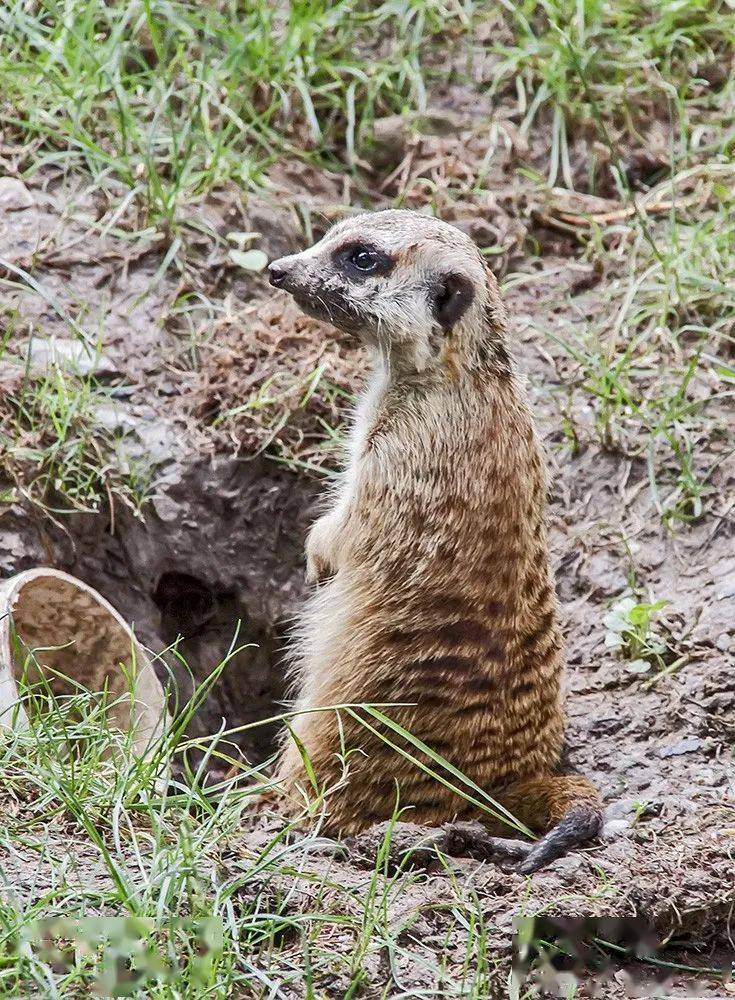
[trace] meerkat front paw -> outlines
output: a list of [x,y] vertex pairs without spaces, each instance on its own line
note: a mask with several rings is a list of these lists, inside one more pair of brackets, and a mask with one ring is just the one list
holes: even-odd
[[306,545],[306,581],[310,584],[316,584],[324,581],[335,574],[337,569],[334,539],[337,533],[333,520],[328,515],[315,522],[308,537]]
[[325,581],[334,574],[335,570],[328,560],[322,558],[320,554],[307,551],[306,582],[311,585],[318,584]]

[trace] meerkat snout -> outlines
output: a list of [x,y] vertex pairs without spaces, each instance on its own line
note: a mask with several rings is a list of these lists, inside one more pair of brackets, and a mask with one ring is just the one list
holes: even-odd
[[290,268],[281,261],[275,261],[270,264],[268,268],[270,284],[275,287],[282,287],[287,279]]

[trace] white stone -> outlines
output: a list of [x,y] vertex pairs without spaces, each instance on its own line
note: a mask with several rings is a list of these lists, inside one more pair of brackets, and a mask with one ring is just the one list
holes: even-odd
[[602,829],[601,838],[606,841],[612,841],[617,839],[631,829],[632,824],[627,819],[614,819],[605,823]]
[[34,200],[31,194],[23,182],[16,178],[7,176],[5,177],[0,177],[0,212],[9,211],[16,211],[28,208],[33,206]]
[[52,337],[48,338],[34,337],[30,347],[30,360],[32,365],[39,368],[47,368],[50,364],[62,369],[81,375],[92,373],[109,375],[116,374],[116,367],[109,359],[79,339],[74,340]]

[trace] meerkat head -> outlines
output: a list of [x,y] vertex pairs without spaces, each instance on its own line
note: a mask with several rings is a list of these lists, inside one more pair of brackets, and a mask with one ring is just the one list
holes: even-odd
[[290,292],[299,306],[308,314],[328,322],[420,371],[441,358],[446,341],[452,341],[455,350],[475,348],[491,318],[495,326],[503,327],[503,315],[497,285],[475,244],[461,231],[437,219],[409,211],[391,210],[355,216],[334,226],[320,241],[306,251],[278,259],[269,266],[271,284]]

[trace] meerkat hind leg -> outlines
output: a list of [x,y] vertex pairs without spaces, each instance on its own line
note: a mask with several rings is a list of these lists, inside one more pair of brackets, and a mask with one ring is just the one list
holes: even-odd
[[469,857],[479,860],[516,863],[525,859],[534,847],[533,843],[490,835],[480,822],[468,821],[455,821],[446,824],[432,834],[421,839],[410,849],[412,854],[424,856],[437,850],[450,857]]

